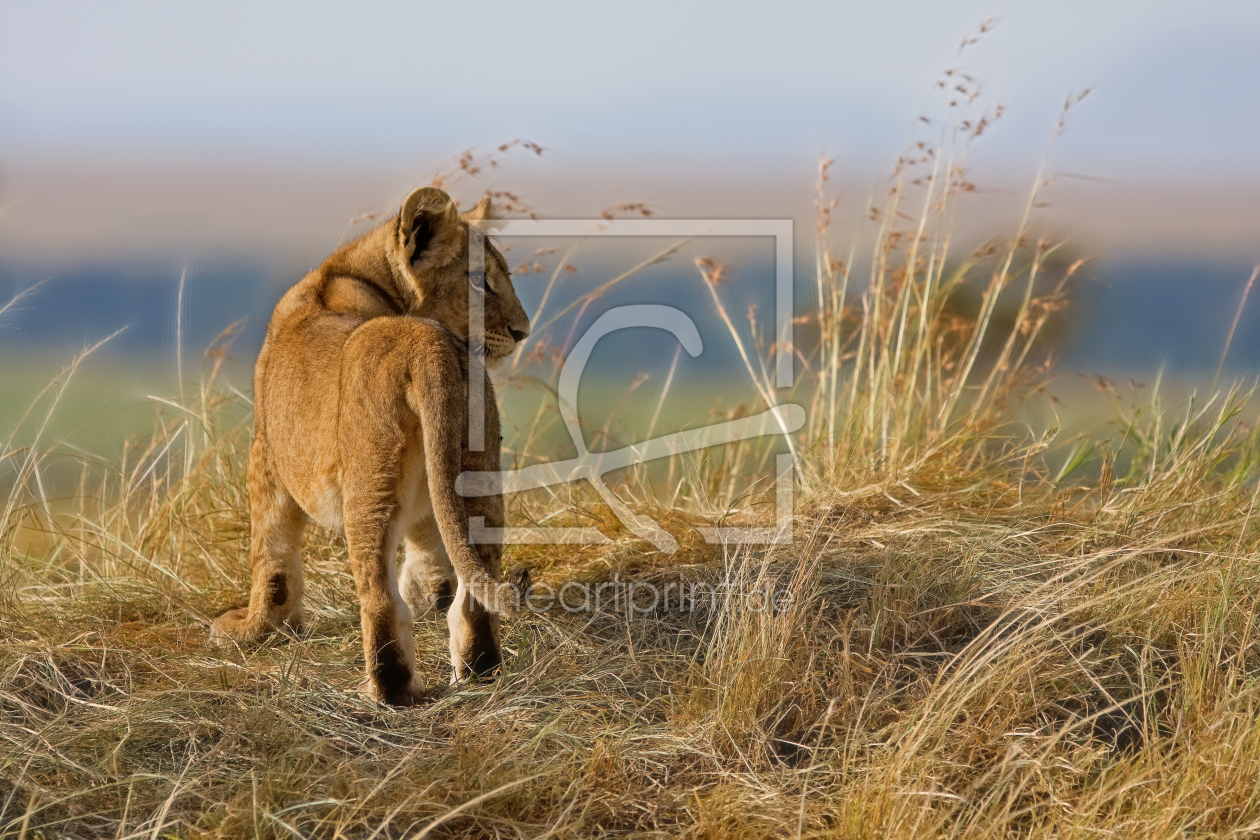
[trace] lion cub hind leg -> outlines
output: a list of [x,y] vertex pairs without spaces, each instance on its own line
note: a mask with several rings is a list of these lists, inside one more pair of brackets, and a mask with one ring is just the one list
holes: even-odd
[[[349,557],[359,601],[364,653],[368,679],[363,691],[373,698],[391,705],[408,706],[426,699],[427,695],[416,674],[416,652],[412,624],[414,615],[403,598],[399,586],[396,557],[400,536],[397,504],[391,492],[383,492],[381,477],[390,475],[388,464],[377,464],[372,480],[361,482],[352,479],[345,483],[345,533]],[[361,461],[356,472],[368,472],[369,464]]]
[[261,641],[283,626],[296,630],[301,628],[304,581],[301,559],[301,545],[307,517],[266,464],[263,443],[257,438],[252,446],[249,468],[249,489],[251,513],[250,555],[252,576],[249,606],[228,611],[214,620],[210,630],[210,642],[221,647],[253,644]]
[[405,558],[399,575],[400,587],[403,599],[416,616],[433,611],[446,612],[454,600],[457,584],[456,575],[434,520],[427,518],[408,529],[404,542]]
[[[381,359],[365,354],[343,369],[341,419],[339,435],[344,532],[359,603],[367,677],[364,693],[389,705],[406,706],[430,699],[416,674],[416,653],[412,612],[401,593],[397,560],[398,547],[408,525],[399,493],[407,441],[412,432],[399,396],[405,387],[405,368],[396,357]],[[387,350],[392,343],[379,342],[376,347]]]

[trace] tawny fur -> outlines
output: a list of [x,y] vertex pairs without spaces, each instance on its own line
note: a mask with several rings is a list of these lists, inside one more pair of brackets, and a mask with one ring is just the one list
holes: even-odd
[[[481,515],[489,528],[503,527],[502,497],[461,498],[453,488],[460,470],[498,470],[499,424],[494,392],[488,376],[471,385],[484,390],[484,452],[468,448],[469,223],[489,215],[488,199],[462,218],[447,194],[432,187],[414,191],[394,218],[339,249],[287,293],[275,308],[255,372],[255,434],[249,461],[252,581],[249,607],[230,611],[214,620],[210,637],[219,646],[257,642],[282,627],[301,627],[303,591],[301,537],[309,519],[344,532],[360,605],[369,695],[395,705],[411,704],[427,695],[416,675],[412,615],[434,608],[447,608],[454,680],[494,669],[500,662],[497,618],[510,594],[498,582],[501,546],[469,544],[468,517]],[[485,241],[485,341],[488,365],[503,359],[529,332],[529,321],[516,296],[502,254]],[[398,543],[406,544],[401,569],[396,562]]]

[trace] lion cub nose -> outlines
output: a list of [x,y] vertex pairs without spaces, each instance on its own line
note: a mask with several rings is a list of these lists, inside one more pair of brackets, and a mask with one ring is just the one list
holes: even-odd
[[511,327],[507,327],[514,340],[517,342],[523,341],[528,335],[528,331],[524,331]]

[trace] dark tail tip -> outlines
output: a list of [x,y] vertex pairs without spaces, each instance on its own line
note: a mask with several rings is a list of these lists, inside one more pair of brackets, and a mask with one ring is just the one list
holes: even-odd
[[509,572],[505,577],[505,582],[515,589],[516,597],[516,604],[518,608],[523,607],[529,596],[530,589],[532,585],[532,579],[530,571],[523,567],[519,567]]

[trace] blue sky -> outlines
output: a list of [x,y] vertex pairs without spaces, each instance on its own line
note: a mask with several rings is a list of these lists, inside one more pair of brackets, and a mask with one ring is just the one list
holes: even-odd
[[[735,160],[764,166],[807,164],[823,149],[857,160],[887,161],[900,147],[938,71],[956,65],[984,79],[987,95],[1010,109],[986,148],[991,160],[1025,163],[1042,148],[1065,94],[1095,85],[1060,146],[1062,166],[1111,177],[1152,170],[1168,180],[1260,176],[1260,2],[1034,2],[726,3],[721,4],[548,2],[523,4],[70,2],[0,3],[0,165],[27,160],[245,160],[347,165],[439,155],[520,135],[543,144],[561,161],[625,160],[687,166]],[[988,17],[1000,22],[980,43],[957,55],[961,38]]]

